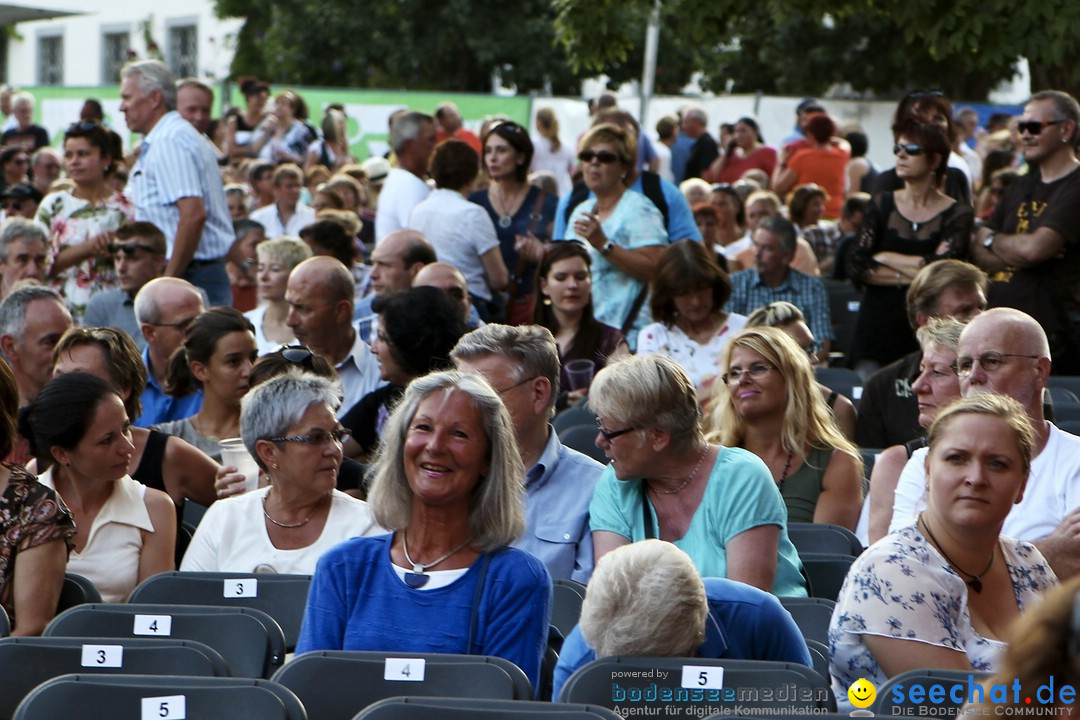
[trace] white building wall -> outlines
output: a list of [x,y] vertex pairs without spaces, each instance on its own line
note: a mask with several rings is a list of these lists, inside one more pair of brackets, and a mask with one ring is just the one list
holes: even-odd
[[173,23],[196,24],[198,40],[198,76],[203,79],[216,80],[227,76],[235,45],[235,36],[242,25],[241,19],[219,19],[214,15],[212,0],[83,0],[42,0],[39,6],[82,13],[68,17],[21,23],[15,25],[15,36],[8,40],[8,81],[23,86],[38,85],[38,40],[41,36],[62,34],[64,50],[64,66],[62,84],[68,86],[95,86],[120,83],[117,78],[102,78],[104,32],[128,31],[130,39],[130,48],[141,58],[149,57],[141,25],[152,17],[151,34],[163,54],[167,52],[168,38],[167,27]]

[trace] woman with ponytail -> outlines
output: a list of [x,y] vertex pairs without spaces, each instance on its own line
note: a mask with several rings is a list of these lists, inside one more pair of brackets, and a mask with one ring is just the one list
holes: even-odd
[[186,330],[184,342],[169,359],[164,388],[171,396],[182,397],[202,388],[204,396],[201,408],[193,417],[157,424],[153,429],[185,440],[220,462],[220,439],[240,437],[240,400],[248,390],[251,369],[258,356],[253,324],[238,311],[229,307],[214,307],[198,316]]

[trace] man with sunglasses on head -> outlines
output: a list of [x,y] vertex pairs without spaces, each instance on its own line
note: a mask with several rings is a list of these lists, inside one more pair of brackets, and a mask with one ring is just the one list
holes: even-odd
[[163,274],[166,262],[166,242],[163,232],[151,223],[138,221],[121,226],[115,233],[114,243],[109,248],[117,273],[119,287],[99,292],[92,296],[84,314],[83,323],[90,327],[110,327],[122,330],[132,337],[141,352],[145,350],[147,344],[134,312],[134,297],[145,284]]
[[[972,318],[960,336],[955,370],[959,375],[961,394],[966,397],[982,392],[993,392],[1012,397],[1023,406],[1035,430],[1035,452],[1023,496],[1009,512],[1000,533],[1036,544],[1062,582],[1080,571],[1080,437],[1063,431],[1045,419],[1043,397],[1051,367],[1051,352],[1047,336],[1036,320],[1023,312],[1010,308],[994,308]],[[896,490],[890,532],[914,523],[918,512],[924,508],[926,448],[915,451],[902,471]],[[984,476],[966,481],[978,495],[978,485],[987,483],[985,474],[994,472],[991,467],[976,471]]]
[[1007,188],[991,218],[977,231],[971,258],[990,275],[992,281],[988,297],[991,307],[1014,307],[1034,317],[1046,331],[1055,360],[1055,373],[1080,375],[1080,334],[1076,325],[1080,317],[1080,176],[1077,146],[1080,141],[1080,106],[1071,95],[1058,91],[1037,92],[1025,107],[1018,127],[1029,172]]

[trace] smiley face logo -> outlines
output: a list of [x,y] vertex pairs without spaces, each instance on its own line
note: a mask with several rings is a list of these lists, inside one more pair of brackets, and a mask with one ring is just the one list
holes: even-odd
[[876,697],[876,690],[874,686],[864,678],[860,678],[856,682],[852,683],[848,690],[848,698],[852,704],[857,708],[864,709],[870,706],[874,701]]

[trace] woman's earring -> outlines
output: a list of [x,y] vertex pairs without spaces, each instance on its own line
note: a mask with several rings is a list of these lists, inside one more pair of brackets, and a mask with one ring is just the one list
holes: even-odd
[[542,302],[544,306],[550,306],[552,305],[552,301],[550,297],[550,296],[545,295],[543,296],[543,300]]

